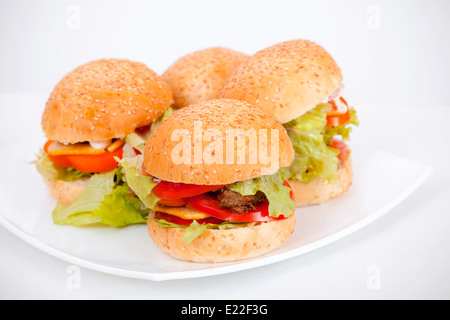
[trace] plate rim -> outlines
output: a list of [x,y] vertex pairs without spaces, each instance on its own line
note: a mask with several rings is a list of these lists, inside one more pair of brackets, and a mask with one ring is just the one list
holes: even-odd
[[[61,260],[95,271],[112,275],[143,280],[158,281],[198,278],[226,274],[250,269],[268,265],[302,255],[318,249],[335,242],[360,230],[383,216],[408,197],[426,181],[433,171],[432,166],[413,161],[415,163],[424,167],[423,172],[419,175],[415,181],[406,188],[396,197],[382,205],[378,210],[338,231],[303,246],[273,255],[264,256],[242,261],[227,263],[223,263],[223,267],[219,262],[217,267],[193,270],[166,272],[150,272],[124,269],[119,267],[114,267],[84,259],[54,248],[30,235],[16,226],[6,218],[0,214],[0,225],[23,241],[43,252]],[[3,198],[0,198],[0,203],[3,203]],[[405,160],[412,161],[412,160],[401,158]]]

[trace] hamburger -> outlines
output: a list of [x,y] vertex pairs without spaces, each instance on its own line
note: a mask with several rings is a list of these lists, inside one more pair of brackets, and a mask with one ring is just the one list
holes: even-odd
[[[119,161],[130,187],[147,208],[151,209],[148,220],[148,231],[154,243],[164,252],[177,259],[195,262],[219,262],[234,261],[256,257],[280,247],[292,234],[295,224],[295,203],[289,183],[283,181],[278,169],[289,165],[294,157],[292,145],[284,128],[274,117],[244,102],[230,99],[214,99],[181,108],[162,123],[148,139],[144,154],[130,159],[124,158]],[[255,137],[257,142],[258,150],[254,149]],[[264,158],[270,153],[270,161]]]
[[225,80],[238,65],[248,58],[248,55],[231,49],[220,47],[212,47],[190,53],[176,60],[161,76],[168,82],[172,89],[174,97],[174,108],[180,108],[192,104],[217,98],[217,93],[222,87]]
[[329,53],[322,46],[307,40],[293,40],[274,45],[256,53],[235,69],[218,94],[222,98],[243,100],[275,116],[285,127],[292,142],[295,152],[294,160],[289,167],[280,169],[280,173],[289,183],[294,191],[297,207],[319,204],[345,193],[352,184],[353,174],[350,149],[344,141],[348,140],[353,125],[359,125],[355,109],[349,106],[343,96],[343,78],[340,69]]
[[144,143],[149,135],[163,119],[172,112],[171,105],[173,101],[171,89],[163,79],[142,63],[121,59],[100,59],[80,66],[63,77],[55,87],[46,104],[41,121],[43,131],[47,140],[36,162],[37,169],[48,186],[51,194],[58,202],[53,214],[54,223],[61,224],[84,225],[98,223],[113,226],[123,226],[135,223],[145,223],[148,212],[140,208],[140,202],[129,189],[118,166],[117,160],[125,156],[132,157],[143,152]]

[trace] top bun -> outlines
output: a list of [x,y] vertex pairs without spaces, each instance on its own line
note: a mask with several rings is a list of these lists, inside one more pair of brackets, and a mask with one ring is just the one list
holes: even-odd
[[177,111],[159,125],[147,142],[144,154],[143,171],[152,176],[167,181],[191,184],[214,185],[224,185],[246,180],[269,174],[273,174],[281,167],[289,166],[294,156],[293,148],[289,138],[284,128],[273,116],[266,114],[259,109],[245,102],[227,99],[216,99],[185,107]]
[[164,72],[162,76],[169,84],[173,90],[175,105],[177,109],[192,104],[208,100],[217,98],[217,93],[222,87],[225,80],[238,65],[248,58],[248,55],[230,49],[219,47],[214,47],[194,52],[180,58],[176,61]]
[[319,103],[325,100],[338,89],[342,82],[341,70],[330,55],[320,46],[313,42],[305,40],[293,40],[274,45],[258,52],[236,68],[225,84],[219,95],[222,98],[236,99],[246,101],[273,115],[282,123],[286,123],[302,115],[313,108]]
[[42,127],[47,139],[69,143],[75,143],[87,141],[99,141],[114,138],[122,138],[131,133],[137,128],[151,124],[155,120],[174,102],[171,90],[167,83],[158,75],[142,63],[119,59],[102,59],[82,65],[66,75],[56,86],[46,104],[42,119]]

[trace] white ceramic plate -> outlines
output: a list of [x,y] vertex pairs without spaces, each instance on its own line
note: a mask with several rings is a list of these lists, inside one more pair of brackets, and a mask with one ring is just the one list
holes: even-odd
[[27,140],[26,145],[10,145],[0,148],[0,155],[14,155],[14,157],[0,157],[0,166],[3,170],[0,182],[0,223],[14,234],[42,251],[71,263],[98,271],[121,276],[151,280],[160,280],[190,278],[216,275],[263,266],[307,253],[338,240],[362,228],[386,213],[413,192],[432,173],[430,167],[380,151],[353,146],[353,160],[355,176],[354,183],[348,193],[341,197],[319,206],[297,209],[296,215],[297,221],[295,231],[282,248],[255,259],[232,263],[212,264],[201,264],[178,261],[162,253],[152,242],[144,224],[122,228],[57,226],[52,223],[51,213],[56,203],[50,196],[40,176],[29,163],[34,157],[30,150],[30,145],[39,146],[30,142],[36,138]]

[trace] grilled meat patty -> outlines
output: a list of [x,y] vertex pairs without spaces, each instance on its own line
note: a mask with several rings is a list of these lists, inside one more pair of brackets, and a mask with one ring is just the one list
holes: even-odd
[[219,202],[220,207],[227,209],[233,212],[240,213],[249,212],[247,211],[255,210],[258,205],[267,200],[265,194],[259,191],[254,195],[250,195],[244,196],[236,192],[229,190],[226,186],[214,192]]

